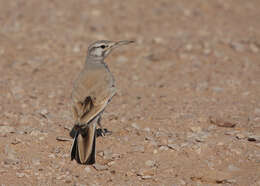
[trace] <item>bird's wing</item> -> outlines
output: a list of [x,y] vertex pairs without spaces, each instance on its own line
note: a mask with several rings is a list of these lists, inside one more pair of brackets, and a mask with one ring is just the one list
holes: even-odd
[[113,83],[113,78],[109,72],[103,67],[92,67],[94,68],[84,69],[80,74],[74,85],[74,88],[72,93],[73,107],[74,117],[77,122],[83,123],[87,123],[104,110],[108,102],[112,97],[115,93],[115,89]]

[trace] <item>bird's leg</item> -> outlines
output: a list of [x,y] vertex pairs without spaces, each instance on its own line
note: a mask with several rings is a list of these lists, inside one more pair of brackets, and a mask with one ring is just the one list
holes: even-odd
[[100,128],[99,133],[98,131],[98,135],[103,136],[104,138],[105,134],[105,131],[102,126],[101,124],[101,120],[102,118],[100,115],[97,121],[97,123]]

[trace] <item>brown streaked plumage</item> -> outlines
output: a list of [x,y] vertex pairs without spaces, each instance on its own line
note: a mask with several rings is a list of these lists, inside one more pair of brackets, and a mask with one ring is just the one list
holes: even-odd
[[95,158],[96,124],[101,124],[99,123],[101,115],[108,103],[115,94],[116,92],[113,76],[109,70],[108,66],[105,64],[104,60],[113,49],[121,45],[132,43],[134,41],[121,41],[117,42],[107,41],[101,40],[103,41],[98,41],[90,45],[88,49],[88,53],[86,61],[84,68],[79,75],[74,84],[74,87],[72,93],[72,106],[73,114],[75,122],[74,126],[70,134],[74,139],[71,150],[71,160],[75,159],[78,163],[83,164],[91,164],[95,163]]

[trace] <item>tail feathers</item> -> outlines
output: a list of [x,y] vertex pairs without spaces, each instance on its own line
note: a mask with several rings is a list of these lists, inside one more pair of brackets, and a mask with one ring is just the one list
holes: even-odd
[[71,131],[72,134],[73,132],[74,139],[71,150],[71,160],[75,159],[79,164],[93,164],[95,163],[96,145],[96,128],[95,124],[90,124],[89,126],[83,129],[79,128],[75,129],[76,128],[73,128],[74,132]]

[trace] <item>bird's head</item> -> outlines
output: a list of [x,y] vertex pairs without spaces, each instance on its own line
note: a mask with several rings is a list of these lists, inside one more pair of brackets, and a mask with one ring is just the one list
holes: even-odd
[[90,57],[99,58],[103,59],[108,56],[111,51],[115,48],[120,47],[118,46],[129,44],[135,42],[133,41],[118,41],[118,42],[103,40],[99,40],[101,41],[97,41],[91,44],[88,49],[88,56]]

